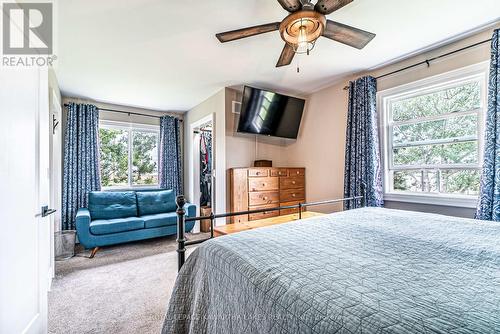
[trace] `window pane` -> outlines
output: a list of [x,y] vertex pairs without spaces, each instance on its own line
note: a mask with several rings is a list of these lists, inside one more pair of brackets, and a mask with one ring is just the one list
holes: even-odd
[[447,144],[427,145],[411,147],[402,147],[393,149],[393,157],[394,165],[436,165],[457,164],[478,163],[478,145],[477,141],[472,141],[470,142],[466,142]]
[[441,90],[433,93],[407,98],[399,101],[393,102],[391,108],[393,121],[403,121],[423,117],[446,114],[454,112],[467,111],[479,108],[481,104],[480,91],[480,86],[478,82],[474,82],[455,87]]
[[99,129],[100,141],[100,156],[101,178],[102,186],[106,187],[113,186],[124,186],[128,185],[128,132],[125,130],[101,128]]
[[158,134],[150,132],[133,131],[132,166],[132,181],[133,185],[151,185],[158,184]]
[[419,170],[408,170],[404,171],[395,171],[393,175],[393,187],[395,191],[427,192],[438,192],[438,182],[437,171]]
[[477,138],[478,128],[478,117],[476,113],[475,115],[459,116],[448,119],[424,122],[413,124],[394,126],[393,131],[393,144],[402,144],[420,141],[473,136]]
[[442,170],[441,173],[442,184],[441,188],[441,192],[453,194],[474,195],[479,195],[480,175],[480,170]]

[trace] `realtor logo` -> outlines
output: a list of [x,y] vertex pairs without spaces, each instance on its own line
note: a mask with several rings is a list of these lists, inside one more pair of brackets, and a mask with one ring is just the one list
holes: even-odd
[[2,10],[4,18],[3,23],[3,55],[47,55],[52,54],[53,48],[53,18],[52,3],[3,3]]

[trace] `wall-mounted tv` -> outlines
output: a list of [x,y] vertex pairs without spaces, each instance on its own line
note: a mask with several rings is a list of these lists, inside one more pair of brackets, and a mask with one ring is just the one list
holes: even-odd
[[305,103],[305,100],[269,91],[247,86],[244,87],[238,128],[238,132],[297,139],[297,137],[302,116]]

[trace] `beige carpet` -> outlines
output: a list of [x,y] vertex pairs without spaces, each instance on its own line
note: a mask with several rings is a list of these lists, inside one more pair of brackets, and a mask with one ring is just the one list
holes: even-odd
[[[167,237],[105,248],[99,251],[93,259],[86,258],[89,252],[82,252],[73,258],[65,261],[56,262],[56,274],[49,297],[49,315],[48,323],[49,333],[159,333],[170,295],[175,281],[177,270],[177,258],[175,236]],[[198,239],[206,236],[199,234],[188,234],[188,239]]]

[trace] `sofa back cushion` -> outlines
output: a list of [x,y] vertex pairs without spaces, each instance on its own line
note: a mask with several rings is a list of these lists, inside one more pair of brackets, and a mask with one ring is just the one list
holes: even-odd
[[136,217],[137,215],[136,193],[133,191],[123,191],[111,192],[95,191],[89,193],[89,203],[88,207],[92,220],[101,219],[111,219],[132,217]]
[[162,213],[171,212],[175,211],[177,207],[175,200],[175,196],[173,190],[163,190],[159,191],[153,191],[137,192],[138,213],[141,216]]

